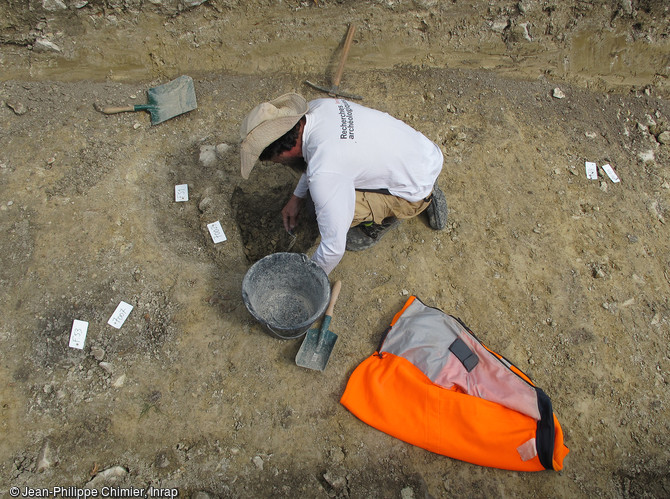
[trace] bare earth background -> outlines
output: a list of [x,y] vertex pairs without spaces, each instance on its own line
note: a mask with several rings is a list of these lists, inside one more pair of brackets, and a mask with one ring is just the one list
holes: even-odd
[[[670,237],[670,84],[669,11],[663,0],[559,1],[393,1],[5,0],[0,9],[0,493],[8,498],[10,487],[98,486],[177,487],[183,497],[670,497]],[[349,23],[359,26],[341,88],[364,96],[364,103],[403,119],[440,145],[446,158],[439,182],[451,206],[448,229],[434,233],[422,217],[404,223],[370,251],[347,254],[330,278],[344,281],[332,326],[340,338],[324,374],[298,368],[293,360],[301,342],[273,340],[248,313],[240,297],[241,280],[254,259],[286,247],[279,211],[297,179],[279,166],[259,166],[247,182],[239,177],[238,132],[240,120],[255,104],[291,90],[312,98],[323,96],[303,83],[307,79],[328,85]],[[350,372],[376,348],[381,332],[410,294],[463,320],[486,344],[523,368],[551,398],[571,449],[562,472],[520,473],[483,468],[415,448],[364,425],[338,403]],[[153,127],[146,112],[103,116],[93,106],[144,103],[146,90],[184,73],[194,77],[199,109]],[[599,169],[599,180],[586,180],[584,162],[611,163],[622,181],[615,185]],[[84,350],[67,348],[73,319],[90,322]],[[294,250],[312,254],[317,243],[312,226],[305,218]],[[106,323],[122,299],[135,307],[120,331]],[[205,225],[220,220],[228,241],[214,245]],[[174,185],[188,183],[190,201],[174,202]]]

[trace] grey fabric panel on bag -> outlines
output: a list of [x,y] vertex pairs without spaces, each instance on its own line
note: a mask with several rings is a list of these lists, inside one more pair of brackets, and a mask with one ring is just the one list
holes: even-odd
[[452,354],[448,347],[458,338],[457,331],[441,311],[427,307],[417,300],[410,305],[393,327],[382,344],[382,351],[403,357],[410,361],[432,380],[436,379]]

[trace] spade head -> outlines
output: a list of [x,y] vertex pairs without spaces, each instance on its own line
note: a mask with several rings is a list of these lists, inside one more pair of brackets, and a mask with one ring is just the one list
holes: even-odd
[[325,369],[338,336],[328,329],[331,320],[331,316],[326,315],[320,330],[318,329],[309,329],[306,334],[302,344],[296,356],[296,364],[302,367],[322,371]]
[[197,108],[197,104],[193,81],[191,77],[184,75],[172,81],[162,85],[152,88],[147,91],[147,106],[136,106],[136,110],[143,109],[149,111],[151,116],[151,124],[154,125]]

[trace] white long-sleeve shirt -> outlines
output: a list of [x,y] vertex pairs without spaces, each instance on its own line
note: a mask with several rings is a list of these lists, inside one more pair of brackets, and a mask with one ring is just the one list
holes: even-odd
[[329,274],[343,257],[346,245],[346,236],[354,216],[356,189],[363,190],[387,189],[391,194],[412,202],[418,201],[429,196],[443,165],[443,156],[438,146],[413,128],[388,114],[342,99],[323,98],[310,102],[303,133],[302,154],[308,166],[294,191],[295,196],[305,198],[308,190],[315,206],[321,241],[312,259]]

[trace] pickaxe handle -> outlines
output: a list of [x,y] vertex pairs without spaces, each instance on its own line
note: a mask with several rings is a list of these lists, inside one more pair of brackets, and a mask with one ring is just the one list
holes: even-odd
[[342,55],[337,69],[333,81],[333,86],[337,89],[339,86],[341,78],[343,74],[344,67],[353,39],[356,28],[355,24],[351,23],[349,26],[342,52]]

